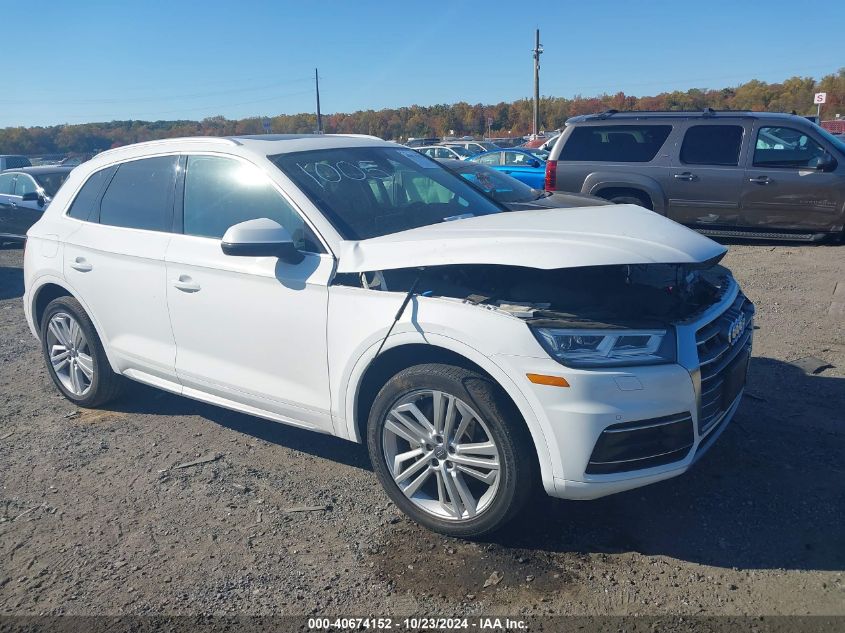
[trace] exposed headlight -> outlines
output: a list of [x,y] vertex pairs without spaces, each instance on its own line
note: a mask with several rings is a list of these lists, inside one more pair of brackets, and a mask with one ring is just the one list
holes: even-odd
[[675,347],[673,334],[665,329],[644,330],[574,329],[542,328],[532,328],[535,336],[550,355],[564,365],[574,367],[598,367],[662,363],[675,362]]

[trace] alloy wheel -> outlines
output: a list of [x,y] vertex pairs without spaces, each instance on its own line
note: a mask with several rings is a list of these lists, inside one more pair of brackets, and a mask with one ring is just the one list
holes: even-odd
[[488,427],[479,415],[466,403],[453,395],[437,390],[414,391],[398,401],[389,411],[382,432],[382,446],[386,463],[397,486],[419,509],[440,519],[457,521],[475,518],[489,507],[495,497],[499,485],[501,463],[499,450]]
[[94,364],[89,344],[80,325],[73,316],[64,312],[58,312],[51,317],[48,323],[46,342],[51,366],[54,373],[66,390],[75,396],[82,397],[86,395],[90,389],[94,378]]

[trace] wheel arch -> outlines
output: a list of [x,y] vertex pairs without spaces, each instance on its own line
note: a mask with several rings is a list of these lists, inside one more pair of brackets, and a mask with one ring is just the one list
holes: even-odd
[[489,358],[466,344],[444,335],[426,333],[424,341],[414,337],[412,333],[401,333],[393,336],[379,356],[375,358],[376,344],[369,348],[358,361],[347,384],[345,405],[346,423],[345,435],[348,439],[360,443],[365,439],[370,409],[375,397],[385,381],[406,367],[424,363],[439,362],[456,365],[475,370],[491,379],[508,399],[520,416],[529,433],[538,462],[544,487],[548,490],[553,489],[553,470],[548,441],[531,404],[508,375]]
[[603,197],[600,192],[611,190],[624,190],[639,193],[648,197],[651,201],[653,211],[666,215],[666,200],[662,188],[658,182],[650,177],[637,174],[627,174],[622,177],[617,173],[607,173],[595,172],[588,175],[582,187],[582,192]]
[[39,281],[38,285],[33,288],[31,292],[30,310],[31,326],[36,335],[40,339],[40,327],[44,312],[51,301],[64,296],[70,297],[78,301],[91,321],[103,347],[112,369],[118,373],[117,365],[112,357],[107,341],[100,324],[88,305],[65,281],[51,277]]

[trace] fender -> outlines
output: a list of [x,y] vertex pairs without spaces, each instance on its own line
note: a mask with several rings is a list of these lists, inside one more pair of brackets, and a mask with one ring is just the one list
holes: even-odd
[[92,322],[96,333],[101,342],[112,369],[115,373],[121,373],[110,351],[110,345],[108,345],[108,338],[104,333],[103,328],[90,308],[77,291],[64,279],[51,274],[42,274],[35,279],[25,295],[25,310],[29,327],[35,337],[41,339],[35,320],[35,305],[39,292],[45,285],[50,284],[61,287],[71,296],[79,302]]
[[[472,347],[446,335],[410,329],[392,334],[384,345],[384,350],[409,344],[427,344],[447,349],[464,357],[473,362],[483,369],[501,386],[516,405],[528,428],[538,457],[543,485],[547,491],[554,490],[554,466],[548,441],[532,404],[507,373],[488,357]],[[366,349],[356,361],[346,382],[345,394],[341,394],[342,400],[340,409],[345,415],[345,420],[337,420],[338,426],[335,430],[336,434],[361,444],[364,439],[360,435],[355,418],[358,392],[362,377],[374,359],[380,339]]]
[[639,189],[650,196],[655,212],[666,215],[666,197],[660,184],[654,179],[648,176],[632,173],[615,172],[593,172],[588,174],[581,188],[581,192],[596,195],[597,191],[607,188],[628,188]]

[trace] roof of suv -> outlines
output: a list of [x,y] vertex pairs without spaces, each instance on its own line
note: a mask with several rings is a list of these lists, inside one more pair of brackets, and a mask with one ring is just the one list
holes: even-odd
[[265,156],[292,152],[323,149],[382,146],[401,147],[395,143],[388,142],[374,136],[351,134],[344,135],[324,134],[269,134],[267,135],[249,135],[226,137],[215,137],[203,136],[162,139],[127,145],[105,151],[98,154],[85,164],[92,169],[118,161],[157,153],[177,152],[187,150],[228,150],[235,155],[245,150],[249,153]]
[[715,110],[708,108],[704,110],[658,111],[623,111],[609,110],[599,113],[573,116],[566,121],[566,125],[588,122],[609,120],[613,121],[622,120],[639,120],[661,118],[690,119],[751,118],[760,118],[787,121],[793,121],[798,119],[806,122],[810,121],[803,116],[784,113],[760,112],[741,110]]

